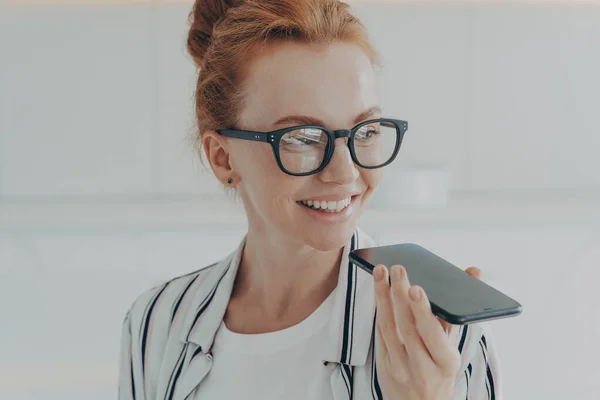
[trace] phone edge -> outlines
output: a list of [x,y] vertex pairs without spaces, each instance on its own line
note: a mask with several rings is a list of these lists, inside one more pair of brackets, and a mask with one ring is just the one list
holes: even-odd
[[349,260],[360,268],[372,275],[373,274],[373,270],[375,266],[366,261],[362,259],[357,258],[355,254],[354,253],[355,249],[349,253]]
[[[517,304],[516,307],[509,309],[504,309],[510,311],[503,314],[500,314],[487,312],[475,314],[471,314],[471,318],[460,316],[446,312],[435,303],[430,300],[432,311],[435,315],[454,325],[463,325],[489,321],[506,318],[515,317],[521,314],[523,310],[523,308],[521,304],[508,295],[504,294]],[[375,266],[363,259],[356,256],[353,251],[349,252],[349,260],[360,268],[372,275]],[[355,249],[359,251],[363,249]]]

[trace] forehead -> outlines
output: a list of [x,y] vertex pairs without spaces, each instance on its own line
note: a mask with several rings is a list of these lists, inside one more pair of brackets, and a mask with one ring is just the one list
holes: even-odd
[[240,122],[249,129],[262,130],[272,129],[273,122],[288,115],[303,115],[320,119],[333,129],[349,128],[356,116],[370,107],[379,105],[378,94],[374,70],[368,57],[358,46],[347,43],[337,43],[321,46],[308,45],[285,42],[262,51],[252,62],[246,71],[245,82],[246,99]]

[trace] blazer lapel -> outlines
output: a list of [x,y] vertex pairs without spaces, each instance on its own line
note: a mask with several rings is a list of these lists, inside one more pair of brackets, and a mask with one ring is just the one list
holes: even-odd
[[330,343],[324,360],[331,369],[331,384],[334,400],[353,400],[354,367],[362,367],[366,364],[371,343],[373,328],[371,321],[373,321],[375,309],[374,294],[372,278],[369,274],[361,270],[349,260],[349,252],[359,248],[376,246],[375,242],[360,230],[356,228],[355,232],[345,249],[342,257],[338,282],[338,291],[334,308],[334,313],[329,323]]
[[185,315],[184,325],[179,335],[179,339],[183,346],[176,364],[172,372],[165,394],[164,400],[193,400],[190,396],[207,375],[212,367],[213,361],[211,350],[214,339],[227,308],[245,241],[245,236],[237,250],[221,261],[209,271],[202,286],[195,296]]
[[332,372],[330,380],[334,400],[352,400],[353,396],[353,367],[347,364],[335,363],[331,363],[332,368]]
[[181,375],[175,385],[174,392],[171,396],[173,400],[186,400],[194,391],[206,376],[210,370],[213,362],[211,354],[203,353],[197,345],[191,344],[186,347],[184,362],[181,369]]

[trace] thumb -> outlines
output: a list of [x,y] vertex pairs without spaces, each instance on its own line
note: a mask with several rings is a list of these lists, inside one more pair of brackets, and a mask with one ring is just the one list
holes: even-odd
[[481,277],[481,270],[478,268],[473,266],[466,269],[465,272],[474,277],[478,279],[482,278]]

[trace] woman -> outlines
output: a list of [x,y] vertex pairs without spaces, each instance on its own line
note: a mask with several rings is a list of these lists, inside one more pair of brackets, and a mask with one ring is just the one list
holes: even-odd
[[[373,277],[348,262],[348,251],[376,244],[355,225],[381,178],[382,168],[395,158],[407,125],[406,121],[382,118],[374,74],[377,58],[359,21],[349,13],[348,6],[337,0],[195,0],[187,46],[199,68],[196,96],[198,140],[217,179],[240,195],[248,218],[248,232],[235,251],[221,261],[148,290],[135,301],[124,320],[119,394],[121,399],[388,399],[400,400],[499,399],[498,363],[487,329],[480,325],[457,327],[441,322],[431,312],[425,292],[411,285],[402,266],[393,266],[390,286],[386,267],[378,266]],[[467,271],[478,278],[476,268]]]

